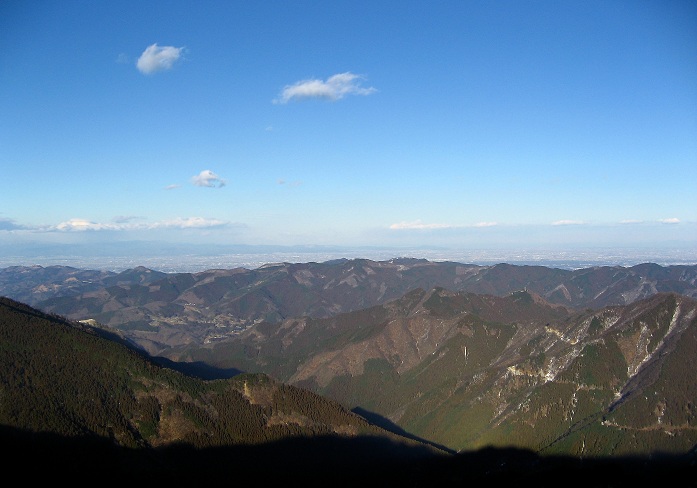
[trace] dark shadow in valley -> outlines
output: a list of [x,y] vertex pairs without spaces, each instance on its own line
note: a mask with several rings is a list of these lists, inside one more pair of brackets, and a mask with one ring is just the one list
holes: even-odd
[[161,356],[150,356],[151,360],[160,366],[168,368],[199,379],[206,380],[229,379],[244,372],[234,368],[226,368],[226,369],[214,367],[204,362],[199,361],[195,362],[177,362]]
[[0,446],[3,450],[4,473],[6,477],[20,476],[23,482],[71,483],[78,486],[103,482],[166,486],[204,485],[210,483],[229,485],[237,480],[246,480],[259,487],[268,484],[333,487],[364,485],[409,487],[424,486],[478,486],[545,487],[615,487],[662,486],[669,480],[672,486],[697,487],[697,466],[694,452],[683,456],[655,455],[648,457],[596,458],[577,458],[558,456],[541,456],[529,450],[490,448],[458,454],[437,454],[427,447],[395,442],[381,437],[341,437],[337,436],[295,437],[264,444],[197,449],[186,444],[167,447],[128,449],[116,446],[112,440],[95,436],[66,438],[50,434],[34,433],[0,426]]
[[396,434],[402,437],[408,438],[426,444],[430,445],[440,450],[453,454],[457,452],[446,447],[414,435],[405,430],[385,417],[373,412],[366,410],[361,407],[356,407],[351,410],[374,425],[376,425],[388,431]]

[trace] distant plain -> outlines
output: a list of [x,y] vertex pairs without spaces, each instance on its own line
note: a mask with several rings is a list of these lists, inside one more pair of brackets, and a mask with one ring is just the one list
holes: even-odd
[[664,266],[697,264],[697,248],[683,247],[654,249],[650,248],[571,248],[567,250],[525,249],[471,249],[351,247],[314,246],[203,246],[181,247],[175,249],[159,248],[151,243],[146,245],[140,245],[130,250],[114,248],[91,247],[67,248],[62,252],[52,249],[44,254],[42,249],[25,249],[15,248],[0,252],[0,267],[37,265],[42,266],[62,265],[85,269],[98,269],[118,272],[139,266],[170,273],[204,271],[210,269],[227,269],[239,267],[255,269],[266,264],[283,262],[292,263],[321,262],[344,258],[348,259],[363,258],[379,261],[402,257],[426,259],[430,261],[449,261],[480,265],[492,265],[501,263],[542,266],[573,270],[597,266],[629,266],[650,262]]

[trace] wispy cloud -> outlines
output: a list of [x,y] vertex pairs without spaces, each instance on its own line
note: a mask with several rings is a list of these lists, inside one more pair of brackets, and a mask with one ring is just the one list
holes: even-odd
[[423,223],[419,220],[409,222],[402,222],[391,224],[388,229],[395,230],[419,230],[442,229],[453,228],[454,226],[448,224],[444,224],[432,223],[431,224]]
[[553,222],[552,223],[551,225],[555,226],[576,225],[583,225],[584,223],[583,221],[571,220],[561,220]]
[[175,62],[179,60],[184,50],[184,47],[164,46],[159,46],[155,43],[147,47],[138,59],[136,63],[138,70],[145,74],[151,74],[159,71],[168,70],[172,68]]
[[278,179],[277,182],[280,185],[286,185],[292,187],[302,186],[302,182],[300,181],[287,182],[285,179]]
[[158,222],[150,225],[149,228],[178,228],[182,229],[197,228],[208,228],[225,226],[229,223],[225,221],[214,219],[199,217],[190,217],[186,218],[179,218]]
[[171,190],[175,189],[180,188],[181,185],[177,184],[170,184],[163,189],[167,190]]
[[331,101],[335,101],[343,98],[348,95],[369,95],[374,93],[378,90],[372,87],[366,88],[359,86],[364,77],[348,72],[332,75],[325,81],[317,79],[310,79],[299,81],[291,85],[285,86],[278,98],[272,102],[277,103],[284,104],[292,100],[313,99],[323,99]]
[[677,218],[665,218],[667,219],[662,219],[658,221],[665,224],[676,224],[680,223],[680,220]]
[[197,186],[208,187],[221,187],[225,186],[225,181],[216,174],[210,170],[203,170],[197,175],[192,177],[192,183]]
[[138,220],[143,219],[143,217],[135,216],[117,216],[112,219],[113,222],[120,224],[132,222],[134,220]]
[[0,218],[0,231],[4,231],[21,230],[26,229],[26,227],[15,223],[14,219],[4,218]]
[[628,219],[620,221],[620,224],[639,224],[643,222],[644,221],[633,219]]
[[410,221],[411,222],[403,221],[389,225],[389,229],[394,230],[425,230],[448,229],[484,228],[497,226],[498,222],[481,222],[470,225],[458,225],[439,223],[424,223],[420,220]]

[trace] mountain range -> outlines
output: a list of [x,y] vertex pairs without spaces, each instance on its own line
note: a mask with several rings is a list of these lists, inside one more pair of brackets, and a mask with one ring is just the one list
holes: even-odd
[[573,460],[678,458],[692,469],[695,461],[697,398],[697,266],[668,266],[600,267],[576,270],[510,265],[482,266],[411,259],[395,259],[387,261],[347,260],[300,264],[278,263],[253,270],[237,269],[168,274],[140,267],[118,273],[61,267],[13,267],[0,270],[0,293],[59,319],[102,333],[147,355],[152,363],[196,375],[201,382],[234,382],[258,374],[282,388],[295,388],[349,410],[374,428],[441,453],[481,453],[494,448],[499,456],[508,448],[534,463],[566,456]]
[[226,380],[201,380],[161,366],[113,332],[43,312],[7,298],[0,298],[0,440],[6,477],[24,482],[84,486],[100,483],[137,485],[240,482],[296,484],[302,486],[441,486],[505,485],[527,487],[550,486],[636,486],[673,480],[674,485],[694,486],[695,465],[693,455],[614,456],[610,458],[543,455],[522,448],[488,448],[457,454],[384,430],[339,404],[304,389],[283,384],[263,374],[241,374]]
[[288,318],[301,317],[325,318],[363,309],[397,299],[417,288],[429,290],[438,286],[453,291],[502,296],[522,289],[535,293],[550,303],[576,309],[628,304],[659,292],[673,292],[697,298],[697,265],[661,266],[648,263],[631,267],[598,267],[575,270],[503,264],[484,266],[403,258],[384,261],[360,259],[343,259],[317,263],[287,263],[269,264],[253,270],[244,268],[218,269],[195,273],[164,273],[140,267],[118,273],[58,266],[8,267],[0,270],[0,295],[78,320],[91,318],[102,324],[124,331],[149,352],[156,355],[171,347],[184,344],[214,342],[262,322],[276,323]]

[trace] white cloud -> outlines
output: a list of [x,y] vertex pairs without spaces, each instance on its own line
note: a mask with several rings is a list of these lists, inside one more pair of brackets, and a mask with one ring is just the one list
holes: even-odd
[[584,223],[583,221],[569,220],[560,220],[558,221],[552,222],[553,227],[554,226],[573,225],[583,225]]
[[225,186],[225,181],[216,174],[210,170],[203,170],[197,175],[192,177],[192,181],[194,185],[198,186],[207,187],[220,187]]
[[122,226],[115,224],[111,224],[97,223],[83,219],[78,218],[74,218],[64,222],[60,223],[54,227],[59,231],[83,231],[106,230],[119,230]]
[[658,221],[665,224],[676,224],[680,222],[681,221],[677,218],[665,218],[667,219],[662,219]]
[[148,223],[135,223],[130,221],[141,217],[116,217],[117,223],[97,223],[85,219],[75,218],[68,220],[46,230],[66,232],[79,231],[101,231],[105,230],[116,231],[150,230],[157,229],[171,229],[173,228],[186,229],[198,228],[197,229],[228,226],[228,222],[217,219],[198,217],[179,218]]
[[182,185],[176,184],[171,184],[167,186],[166,185],[165,190],[171,190],[179,188]]
[[417,221],[395,223],[390,225],[388,229],[395,230],[414,230],[437,229],[445,229],[454,227],[448,224],[429,224],[423,223],[419,220],[415,220]]
[[628,219],[620,221],[620,224],[638,224],[643,222],[640,220],[631,219]]
[[280,95],[280,96],[272,102],[284,104],[294,99],[304,99],[317,98],[335,101],[345,97],[347,95],[369,95],[378,91],[374,88],[364,88],[359,85],[363,77],[349,72],[334,75],[330,77],[325,81],[314,79],[303,80],[291,85],[285,86]]
[[181,57],[184,47],[177,48],[172,46],[159,46],[155,44],[148,46],[138,59],[136,65],[139,71],[145,74],[151,74],[160,71],[171,69],[176,61]]
[[473,225],[475,226],[473,227],[490,227],[498,225],[496,222],[481,222]]

